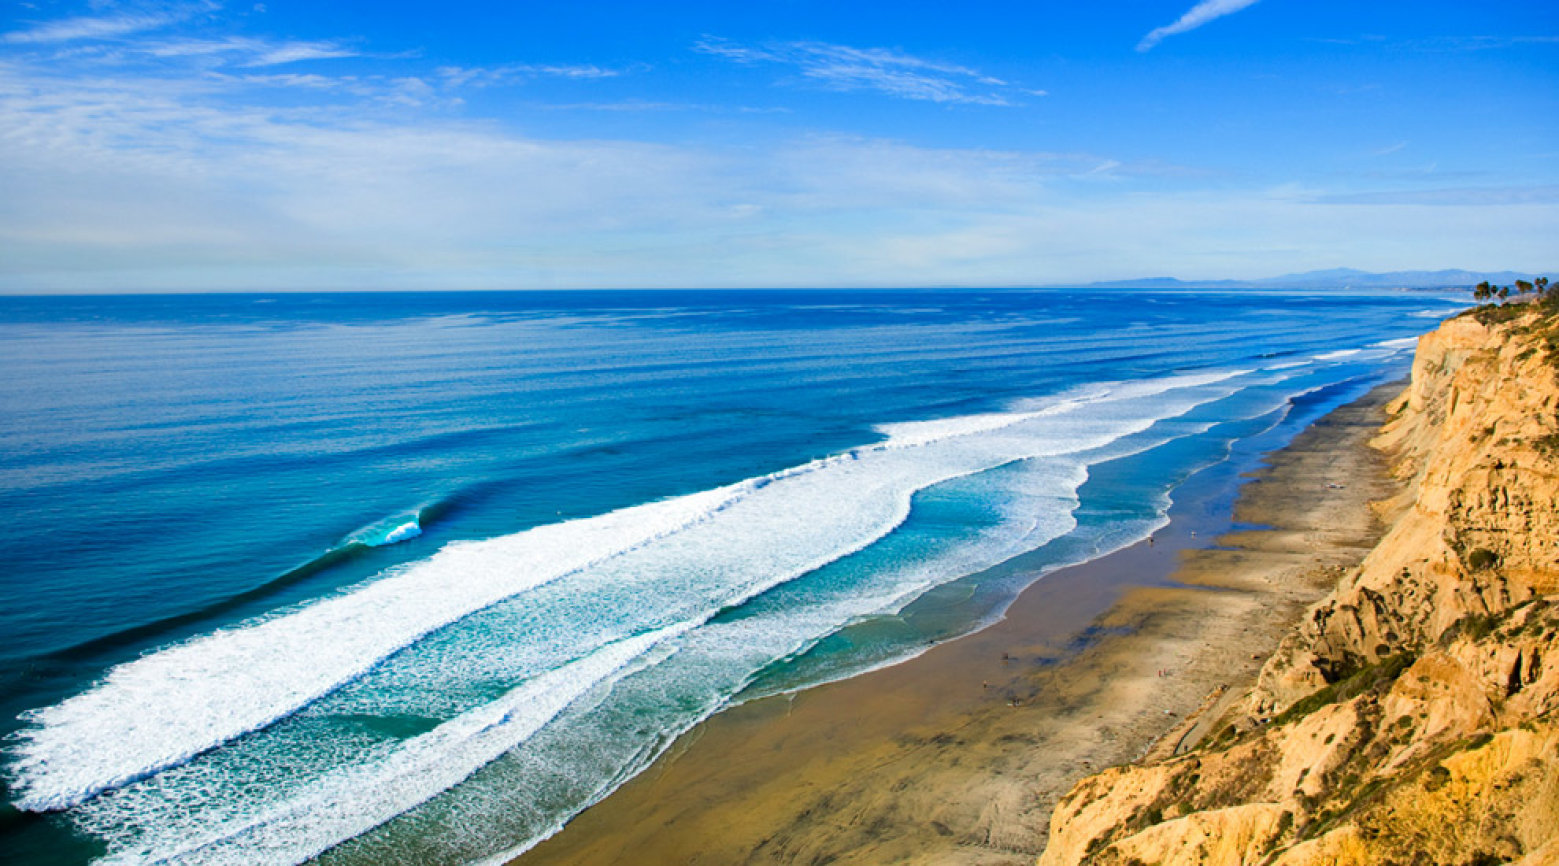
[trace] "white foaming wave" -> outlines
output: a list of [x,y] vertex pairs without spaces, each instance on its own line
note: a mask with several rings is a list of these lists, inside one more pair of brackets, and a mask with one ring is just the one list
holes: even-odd
[[1279,371],[1294,369],[1311,365],[1314,362],[1310,360],[1303,360],[1272,365],[1264,368],[1265,370],[1274,372]]
[[[1092,449],[1219,395],[1197,393],[1192,386],[1226,380],[1240,373],[1221,373],[1117,387],[1115,401],[1183,392],[1176,398],[1102,413],[1099,418],[1058,418],[1048,411],[1031,412],[980,437],[956,436],[944,447],[915,454],[905,446],[831,458],[728,487],[487,541],[450,545],[428,560],[360,589],[259,623],[214,633],[118,667],[90,691],[30,715],[33,726],[22,734],[15,775],[23,809],[60,809],[172,766],[243,733],[262,728],[363,673],[430,632],[482,608],[566,575],[586,573],[630,552],[662,547],[671,559],[687,563],[732,547],[741,538],[806,537],[819,523],[805,503],[844,504],[825,545],[804,547],[795,560],[773,559],[784,543],[744,564],[739,581],[691,588],[733,603],[873,543],[904,521],[914,490],[1018,459]],[[735,535],[711,546],[710,531],[727,525]]]
[[1372,347],[1398,350],[1405,349],[1415,348],[1418,341],[1417,337],[1403,338],[1383,341],[1372,344]]
[[420,521],[420,516],[414,514],[387,518],[353,532],[344,539],[344,544],[356,544],[371,547],[386,546],[420,536],[423,531]]
[[[1248,368],[1236,368],[1143,379],[1100,383],[1082,386],[1062,397],[1086,403],[1105,403],[1147,398],[1169,394],[1176,391],[1199,388],[1232,381],[1256,371]],[[1019,408],[1034,405],[1034,401],[1019,401]]]
[[1033,419],[1070,413],[1094,403],[1126,400],[1154,396],[1176,390],[1218,383],[1249,374],[1252,370],[1229,370],[1135,381],[1089,384],[1040,401],[1025,401],[1013,411],[961,416],[952,418],[882,424],[874,429],[890,438],[881,447],[917,447],[956,437],[988,433]]
[[[594,584],[614,585],[637,579],[647,594],[641,605],[640,619],[657,617],[657,606],[677,601],[688,594],[675,581],[695,583],[712,571],[693,559],[692,551],[729,552],[742,550],[741,536],[761,537],[775,548],[776,556],[762,555],[746,571],[747,580],[734,583],[723,596],[708,598],[682,630],[707,620],[723,608],[737,605],[772,587],[870,545],[902,522],[909,509],[909,496],[877,503],[877,509],[843,509],[847,529],[833,547],[820,553],[802,550],[785,534],[794,508],[777,508],[762,501],[783,496],[786,484],[762,484],[752,498],[733,503],[723,514],[728,520],[700,523],[696,531],[665,537],[657,548],[641,548],[579,576],[571,588],[588,595]],[[254,803],[235,809],[232,803],[224,804],[230,816],[219,825],[240,830],[221,830],[223,856],[209,860],[190,856],[209,832],[199,814],[184,819],[164,804],[142,804],[146,817],[113,813],[138,808],[132,797],[118,802],[95,801],[84,808],[100,812],[91,823],[103,828],[120,825],[110,840],[115,853],[110,862],[163,861],[233,863],[293,863],[303,859],[271,850],[273,843],[290,852],[285,841],[293,832],[314,840],[317,830],[309,825],[310,802],[317,800],[311,785],[272,794],[280,801]],[[794,472],[788,477],[799,483],[840,493],[853,489],[861,499],[872,498],[858,463],[840,465],[849,474],[828,484],[826,474]],[[353,829],[347,821],[321,824],[318,843],[328,847],[377,825]],[[359,787],[376,791],[385,782],[355,773],[350,784],[329,788],[348,800]],[[450,786],[415,783],[421,799],[407,794],[399,797],[405,811]],[[139,843],[123,845],[125,820],[144,822]],[[484,764],[521,742],[532,730],[483,760]],[[398,757],[391,765],[375,759],[365,767],[400,766]],[[548,637],[569,641],[573,636],[560,629]],[[242,779],[227,779],[242,797]],[[144,796],[152,792],[131,788],[121,792]],[[251,826],[265,828],[259,836],[242,830]],[[323,839],[329,829],[345,834]],[[165,774],[144,784],[155,785],[166,778]],[[348,803],[347,808],[354,816],[362,811]],[[675,563],[685,563],[674,571],[663,566]],[[816,488],[811,497],[828,499]],[[164,796],[179,796],[179,790],[168,790]],[[654,568],[655,559],[663,560],[662,568]]]
[[103,792],[175,765],[235,737],[266,726],[367,671],[379,661],[433,631],[503,599],[601,560],[699,522],[740,496],[749,485],[734,485],[585,519],[550,525],[489,541],[451,543],[430,558],[352,592],[332,597],[256,624],[221,630],[117,666],[87,692],[25,716],[31,726],[19,733],[13,775],[18,808],[31,811],[64,810]]
[[[615,585],[638,578],[658,597],[644,600],[645,616],[656,616],[655,606],[685,594],[676,581],[693,582],[713,570],[694,560],[694,550],[729,558],[742,549],[742,536],[762,537],[775,552],[753,551],[759,558],[745,569],[745,580],[728,582],[722,595],[705,592],[705,603],[679,630],[684,631],[706,621],[721,609],[738,605],[765,591],[870,545],[900,525],[908,514],[912,489],[897,484],[894,496],[886,498],[869,490],[874,485],[858,462],[839,463],[840,473],[795,473],[794,482],[813,487],[802,498],[825,501],[857,496],[834,523],[846,529],[821,551],[806,552],[796,536],[802,531],[792,507],[781,507],[780,498],[793,496],[780,485],[767,485],[722,512],[723,521],[706,522],[662,543],[673,550],[642,548],[582,575],[575,590],[588,594],[591,582]],[[279,800],[238,810],[220,822],[220,857],[199,855],[212,833],[201,821],[192,827],[168,825],[179,818],[165,809],[156,809],[151,823],[158,825],[132,846],[116,846],[112,862],[162,861],[230,863],[296,863],[288,840],[294,836],[326,847],[372,828],[387,818],[360,828],[361,818],[312,824],[317,783],[281,794]],[[381,779],[365,771],[350,775],[350,782],[328,788],[344,799],[359,786],[376,790],[388,785],[399,791],[396,800],[405,811],[459,781],[444,784],[447,773],[407,782],[396,777]],[[922,468],[939,479],[957,472],[967,464],[952,461]],[[396,757],[365,763],[387,773],[407,760]],[[918,465],[900,452],[879,455],[905,468]],[[408,742],[420,749],[442,742],[418,738]],[[467,752],[452,755],[452,766],[465,766]],[[535,731],[513,730],[521,735],[504,748],[511,748]],[[363,810],[349,803],[340,807],[354,816],[363,815]],[[106,804],[100,801],[88,807],[114,809],[131,803]],[[481,760],[485,764],[501,754],[501,750]],[[1063,478],[1062,487],[1081,482]],[[749,646],[742,649],[750,656],[757,647]],[[865,506],[868,500],[878,500],[875,508]]]
[[394,527],[380,539],[368,542],[369,546],[387,546],[422,535],[422,528],[415,518]]
[[411,739],[390,754],[369,764],[349,766],[320,777],[296,796],[248,819],[207,830],[205,834],[187,839],[182,850],[120,850],[97,862],[107,864],[128,864],[176,860],[183,864],[302,863],[340,842],[371,830],[459,783],[530,736],[587,693],[635,670],[632,664],[661,643],[688,630],[686,624],[624,639],[560,668],[543,673],[492,702],[469,711]]
[[[680,660],[690,653],[704,657],[707,663],[719,660],[728,677],[744,666],[750,671],[772,660],[805,649],[814,639],[856,616],[896,609],[911,598],[950,575],[972,572],[1015,551],[1014,544],[1025,547],[1059,535],[1075,523],[1071,515],[1076,489],[1086,477],[1086,469],[1068,456],[1061,460],[1039,461],[1050,467],[1029,494],[1046,498],[1064,498],[1071,491],[1070,507],[1035,507],[1036,501],[1018,505],[1014,519],[1028,521],[1021,543],[1008,531],[991,534],[973,546],[980,549],[959,548],[943,561],[908,563],[896,571],[873,575],[874,583],[858,596],[845,597],[814,607],[794,607],[778,611],[777,617],[747,618],[690,628],[675,650]],[[1160,435],[1134,442],[1123,451],[1125,433],[1117,427],[1116,438],[1087,452],[1086,463],[1134,452],[1183,436],[1206,431],[1214,422],[1195,422],[1174,435]],[[298,797],[292,797],[284,807],[273,806],[264,814],[283,818],[243,819],[242,826],[264,825],[266,835],[285,839],[290,822],[308,814],[308,809],[297,808]],[[269,859],[253,843],[255,836],[245,831],[240,840],[224,844],[225,859],[194,859],[190,862],[256,862]],[[1129,426],[1139,431],[1151,425],[1150,417],[1162,418],[1228,392],[1222,388],[1216,393],[1184,398],[1138,416]],[[1129,544],[1163,524],[1162,516],[1121,537],[1109,539],[1109,550]],[[510,849],[493,863],[527,850],[557,829],[553,827]],[[358,785],[376,789],[382,783],[375,778],[359,778],[343,793],[352,793]],[[684,730],[719,708],[712,704],[677,729]],[[746,597],[784,580],[780,578],[745,587]],[[1167,492],[1163,493],[1160,512],[1169,505]],[[627,561],[614,560],[618,568],[628,569]],[[183,847],[154,849],[164,852],[181,851]],[[741,687],[739,675],[732,690]],[[643,760],[647,764],[655,755],[649,754]],[[399,758],[384,765],[399,765]],[[455,755],[457,766],[464,759]]]
[[[1088,477],[1083,467],[1040,460],[1034,472],[1025,473],[1024,494],[1007,508],[1009,520],[981,534],[971,549],[962,546],[932,560],[902,563],[898,568],[868,576],[869,585],[856,585],[826,600],[802,606],[791,606],[758,616],[701,625],[676,639],[676,662],[648,674],[674,680],[694,669],[701,683],[715,678],[724,694],[735,694],[752,681],[753,674],[773,661],[798,655],[838,628],[863,616],[895,611],[928,588],[947,579],[980,570],[1064,534],[1076,525],[1071,513],[1077,502],[1074,491]],[[727,700],[710,703],[661,736],[662,747],[639,756],[636,767],[648,766],[682,733],[728,705]],[[565,822],[560,821],[476,863],[499,864],[521,855],[560,830]],[[1043,508],[1042,500],[1065,500],[1067,508]],[[684,662],[682,673],[668,669]],[[632,766],[620,778],[625,779],[634,774]]]
[[930,589],[953,578],[982,571],[1064,535],[1076,527],[1077,490],[1088,478],[1087,466],[1041,459],[1028,462],[1037,466],[1025,472],[1018,493],[1004,508],[1004,519],[953,548],[925,558],[916,558],[862,578],[826,603],[790,608],[698,630],[688,637],[690,646],[704,645],[709,656],[757,650],[766,662],[799,654],[835,630],[863,617],[895,614]]
[[957,437],[978,435],[1003,429],[1033,418],[1064,414],[1080,408],[1087,401],[1076,399],[1063,399],[1043,410],[1032,412],[1011,412],[989,413],[944,419],[878,425],[877,430],[890,438],[876,447],[884,448],[915,448]]
[[[837,629],[864,616],[896,613],[926,590],[947,579],[978,571],[1065,534],[1075,527],[1076,490],[1087,478],[1086,466],[1037,459],[1033,470],[1022,474],[1023,495],[1009,504],[1005,523],[981,533],[972,548],[960,548],[929,560],[901,563],[897,568],[872,575],[860,594],[840,596],[810,605],[789,607],[758,616],[704,625],[681,638],[676,660],[698,670],[702,678],[726,676],[725,689],[733,695],[750,685],[756,672],[773,661],[797,656]],[[599,800],[599,796],[557,823],[472,863],[495,866],[514,859],[559,832],[571,817]],[[672,743],[674,738],[730,704],[726,701],[711,705],[664,736],[662,748],[644,755],[637,763],[639,770],[652,764]],[[899,664],[925,649],[841,673],[836,679]],[[1040,503],[1045,500],[1066,500],[1067,509],[1044,508]],[[1165,520],[1145,527],[1143,537],[1159,528]],[[1178,437],[1164,437],[1142,447],[1146,448]],[[674,675],[670,670],[658,669],[651,674]],[[634,776],[632,769],[621,778]]]
[[1364,350],[1357,348],[1352,348],[1333,351],[1319,354],[1313,357],[1318,361],[1322,361],[1335,360],[1360,354]]

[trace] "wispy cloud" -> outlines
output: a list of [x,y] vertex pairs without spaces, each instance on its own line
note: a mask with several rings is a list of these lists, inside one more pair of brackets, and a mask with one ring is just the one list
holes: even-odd
[[161,28],[176,21],[177,17],[166,15],[124,15],[107,17],[77,17],[41,24],[30,29],[7,32],[0,39],[9,44],[44,44],[93,39],[109,39]]
[[272,41],[263,39],[240,37],[229,37],[217,39],[177,39],[151,43],[137,48],[138,52],[160,58],[221,58],[242,67],[263,67],[310,60],[335,59],[359,56],[359,52],[340,43],[329,41]]
[[531,78],[557,78],[583,80],[614,78],[624,74],[624,70],[598,66],[593,64],[536,64],[514,63],[487,67],[469,67],[447,66],[438,68],[435,72],[447,85],[456,87],[469,85],[478,87],[495,85]]
[[[764,133],[754,138],[669,136],[652,141],[610,138],[611,131],[657,124],[565,122],[556,127],[592,131],[545,137],[541,109],[635,112],[779,110],[687,103],[626,78],[642,67],[560,63],[460,64],[375,52],[366,38],[287,40],[193,13],[201,27],[65,28],[46,41],[41,24],[0,42],[0,290],[165,288],[843,285],[1052,283],[1177,270],[1212,276],[1313,269],[1342,259],[1371,270],[1448,266],[1475,259],[1535,262],[1551,256],[1559,218],[1549,171],[1520,188],[1520,174],[1413,177],[1393,157],[1360,163],[1394,170],[1268,193],[1231,174],[1067,149],[1058,135],[1054,152],[923,146],[885,138]],[[697,46],[711,64],[748,64],[760,76],[935,105],[1017,103],[1029,90],[1004,75],[895,50],[806,42],[740,44],[708,38]],[[571,104],[533,104],[503,93],[462,108],[458,99],[483,86],[534,81],[535,103],[563,93]],[[355,55],[363,62],[307,65],[301,61]],[[1437,150],[1414,131],[1411,152]],[[1452,204],[1514,204],[1468,212]],[[1394,138],[1356,146],[1360,158]]]
[[696,51],[744,64],[773,63],[792,67],[804,78],[831,89],[849,91],[870,90],[905,99],[938,102],[1005,106],[1013,104],[1009,97],[1013,92],[1043,97],[1045,91],[1022,88],[969,67],[932,61],[888,49],[855,47],[806,41],[747,46],[712,37],[706,37],[695,44]]
[[[431,68],[426,63],[384,63],[419,59],[416,53],[369,52],[356,44],[360,39],[290,39],[226,32],[233,23],[209,17],[219,7],[206,0],[136,0],[123,4],[106,0],[91,5],[118,12],[97,17],[64,18],[0,36],[0,64],[11,62],[58,81],[98,79],[141,80],[162,86],[185,82],[189,94],[199,93],[202,99],[227,100],[240,105],[259,90],[315,91],[336,110],[354,104],[369,112],[388,106],[457,109],[464,103],[457,92],[463,87],[479,87],[542,78],[588,80],[614,78],[632,70],[581,63],[515,63],[487,66],[446,66]],[[291,66],[351,58],[369,60],[346,73],[327,73],[322,66],[290,72]]]
[[1412,38],[1394,38],[1378,34],[1365,34],[1354,37],[1304,37],[1303,41],[1316,43],[1351,47],[1358,46],[1373,48],[1384,46],[1399,50],[1419,51],[1429,53],[1455,53],[1502,50],[1530,46],[1541,48],[1559,43],[1559,35],[1465,35]]
[[[791,138],[737,146],[530,138],[495,125],[405,111],[324,111],[317,105],[245,105],[212,98],[208,81],[95,74],[70,80],[0,62],[0,189],[0,291],[243,288],[904,285],[908,284],[1019,285],[1179,271],[1213,276],[1307,270],[1343,259],[1372,270],[1445,267],[1476,257],[1524,262],[1549,257],[1559,216],[1554,188],[1428,191],[1328,197],[1328,190],[1190,189],[1168,178],[1125,184],[1132,170],[1103,155],[927,147],[862,137]],[[1470,221],[1454,202],[1520,201],[1522,208],[1488,207]],[[322,82],[301,77],[275,82],[309,88]]]
[[241,76],[240,80],[247,84],[278,87],[293,87],[323,90],[338,88],[356,82],[356,77],[331,77],[314,74],[280,73],[279,74],[249,75]]
[[608,102],[542,103],[533,106],[539,109],[551,111],[647,112],[699,112],[717,114],[790,114],[793,110],[785,107],[757,107],[736,105],[636,100]]
[[1470,36],[1451,36],[1423,39],[1408,40],[1403,43],[1405,47],[1428,52],[1464,52],[1501,50],[1522,46],[1548,46],[1559,43],[1559,36],[1553,35],[1505,36],[1480,35]]
[[[950,280],[1011,282],[1078,238],[1062,218],[1064,189],[1129,170],[1103,155],[919,147],[883,139],[802,136],[753,146],[665,145],[633,141],[537,139],[487,124],[406,111],[323,110],[321,104],[237,104],[212,89],[215,77],[181,80],[101,75],[68,80],[0,66],[0,187],[7,189],[7,212],[26,219],[0,217],[0,288],[111,285],[218,287],[273,285],[347,286],[706,285]],[[328,78],[267,75],[266,84],[307,88],[330,86]],[[409,77],[400,83],[413,101],[426,83]],[[1037,242],[1048,230],[1064,237]]]
[[1479,206],[1504,206],[1528,204],[1549,204],[1559,199],[1559,186],[1547,185],[1465,187],[1412,190],[1395,190],[1325,195],[1314,200],[1325,204],[1442,206],[1456,207]]
[[332,59],[344,58],[357,56],[358,52],[333,43],[325,42],[291,42],[281,44],[260,53],[245,65],[254,66],[269,66],[309,60]]
[[1405,141],[1401,141],[1391,145],[1377,149],[1371,152],[1371,156],[1377,157],[1381,157],[1397,153],[1408,147],[1409,142]]
[[[79,16],[36,22],[33,26],[0,34],[0,43],[27,46],[56,45],[60,43],[122,40],[126,37],[166,28],[218,10],[220,5],[214,0],[148,0],[127,3],[97,2],[87,4],[98,14]],[[23,3],[27,8],[38,9],[35,5]]]
[[1190,31],[1218,18],[1240,11],[1259,1],[1257,0],[1202,0],[1173,23],[1157,28],[1146,35],[1136,47],[1139,52],[1149,51],[1166,37]]

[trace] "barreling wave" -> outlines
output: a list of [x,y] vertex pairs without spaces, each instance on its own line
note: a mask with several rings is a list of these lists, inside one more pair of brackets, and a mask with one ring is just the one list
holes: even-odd
[[372,525],[356,532],[347,540],[347,545],[360,544],[366,547],[381,547],[396,544],[422,535],[421,513],[414,515],[395,517]]

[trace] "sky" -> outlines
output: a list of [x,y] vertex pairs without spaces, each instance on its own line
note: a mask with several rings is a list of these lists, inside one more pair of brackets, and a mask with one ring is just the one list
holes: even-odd
[[0,292],[649,287],[1036,286],[1148,277],[1253,278],[1325,268],[1549,271],[1559,265],[1559,10],[1554,0],[1203,0],[775,2],[303,2],[68,2],[0,0]]

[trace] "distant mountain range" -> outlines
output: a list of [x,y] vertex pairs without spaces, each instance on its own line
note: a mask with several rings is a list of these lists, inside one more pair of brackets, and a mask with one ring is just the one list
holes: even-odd
[[1485,280],[1497,285],[1509,285],[1518,279],[1532,279],[1537,275],[1510,271],[1480,272],[1454,269],[1434,271],[1401,271],[1374,273],[1348,268],[1338,268],[1252,280],[1182,280],[1171,277],[1159,277],[1091,283],[1087,288],[1215,288],[1240,289],[1442,289],[1471,287]]

